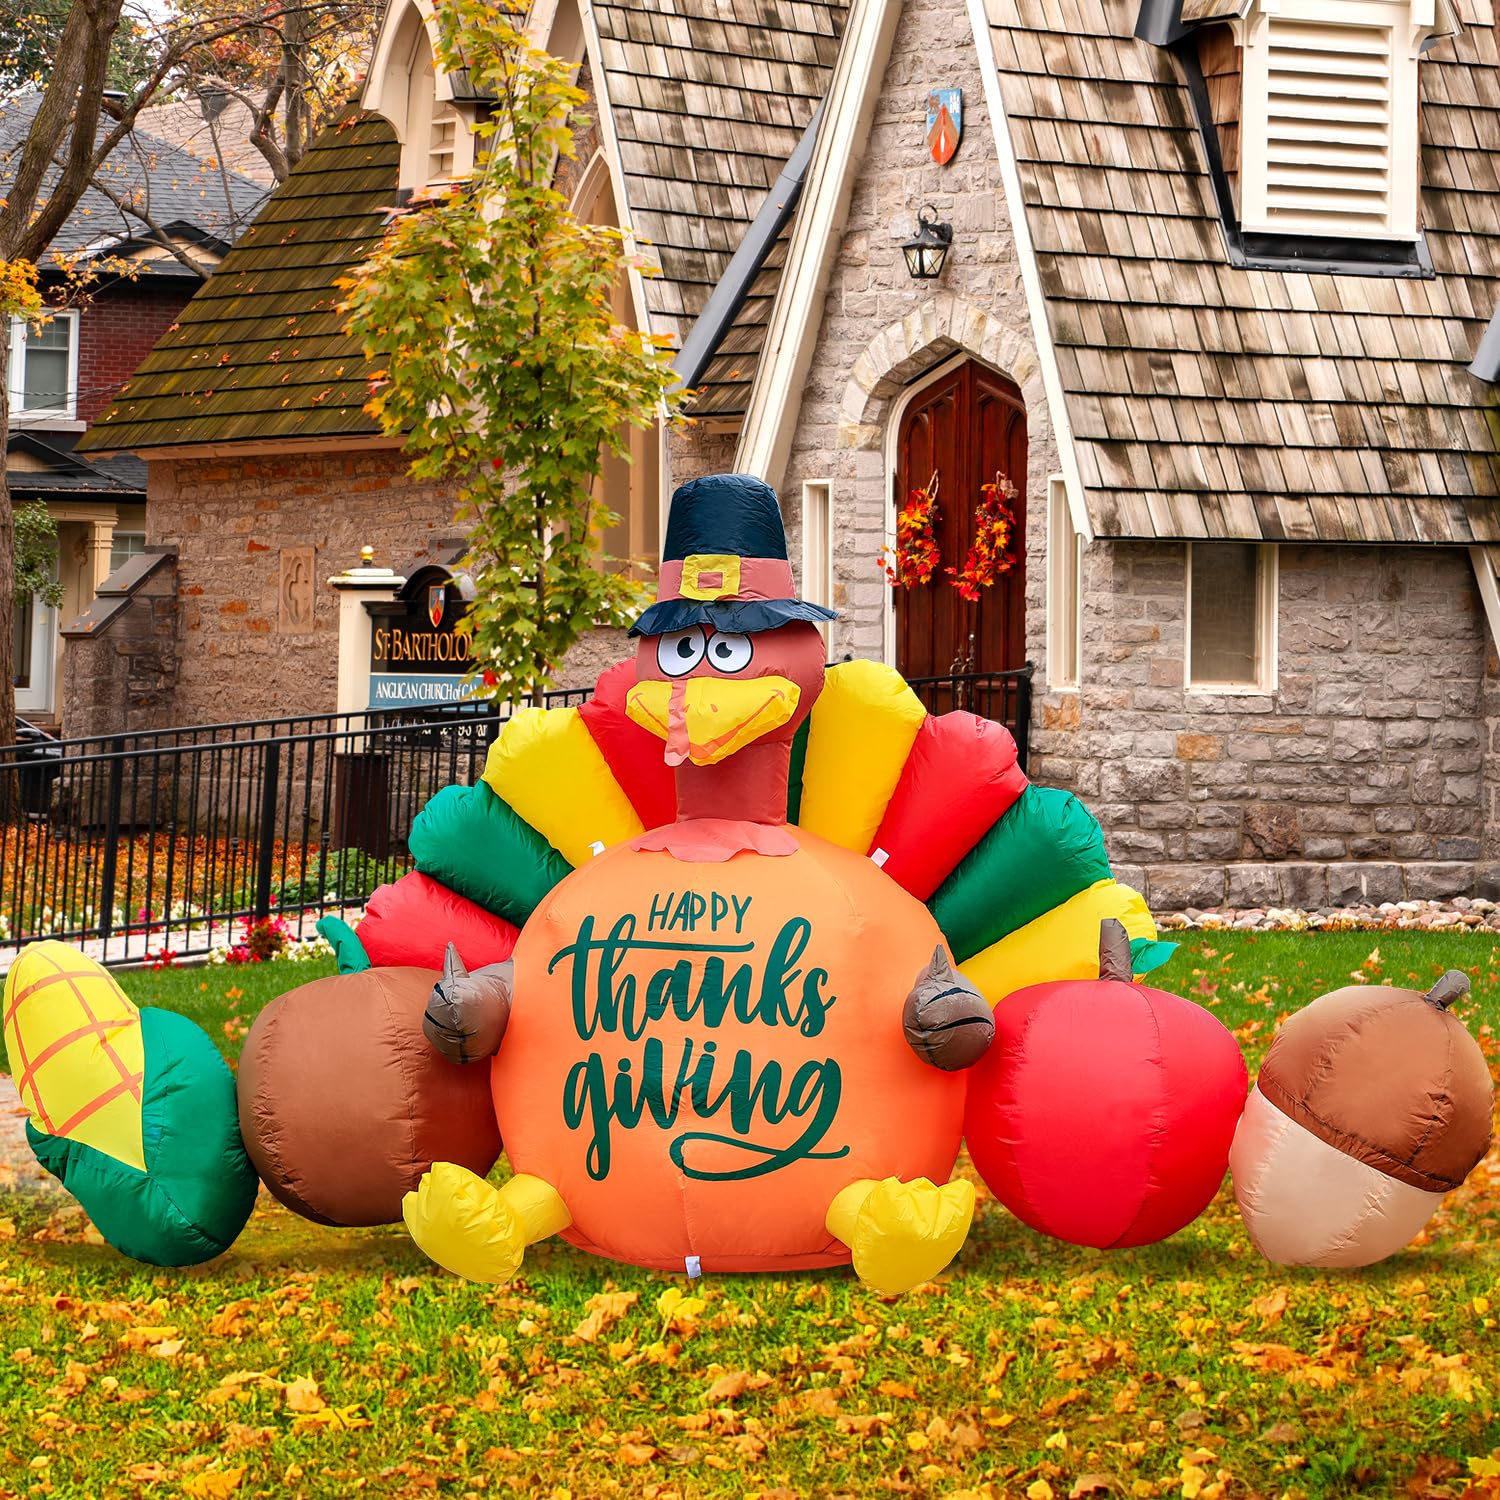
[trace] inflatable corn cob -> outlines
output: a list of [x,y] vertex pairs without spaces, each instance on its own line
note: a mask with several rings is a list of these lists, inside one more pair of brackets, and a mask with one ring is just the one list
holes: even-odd
[[187,1018],[165,1010],[136,1007],[102,966],[66,944],[47,940],[25,947],[8,973],[4,995],[3,1032],[21,1101],[28,1111],[27,1136],[37,1158],[83,1206],[106,1241],[132,1258],[163,1265],[193,1265],[227,1250],[248,1218],[259,1185],[240,1138],[233,1076],[207,1036]]

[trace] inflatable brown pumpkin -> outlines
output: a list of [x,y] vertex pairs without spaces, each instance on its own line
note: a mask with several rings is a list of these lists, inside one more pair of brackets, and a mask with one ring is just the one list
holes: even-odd
[[1459,1185],[1489,1149],[1493,1114],[1493,1088],[1487,1063],[1476,1041],[1449,1007],[1470,990],[1464,974],[1449,970],[1428,993],[1385,986],[1352,986],[1324,996],[1285,1021],[1272,1042],[1235,1135],[1230,1164],[1241,1215],[1256,1246],[1268,1259],[1281,1264],[1350,1267],[1372,1264],[1400,1250],[1420,1232],[1449,1190]]
[[263,1182],[280,1202],[313,1222],[350,1227],[401,1222],[403,1198],[436,1160],[458,1162],[483,1177],[499,1158],[500,1140],[485,1069],[464,1069],[440,1057],[424,1036],[423,1016],[439,973],[424,968],[388,967],[319,979],[277,998],[259,1014],[245,1042],[238,1075],[239,1115],[246,1149]]

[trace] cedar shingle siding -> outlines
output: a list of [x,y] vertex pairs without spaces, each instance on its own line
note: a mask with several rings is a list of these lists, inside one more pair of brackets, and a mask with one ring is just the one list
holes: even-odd
[[[645,281],[645,297],[654,332],[682,339],[704,305],[828,88],[846,15],[846,5],[809,0],[604,0],[594,5],[607,95],[622,158],[628,222],[660,261],[662,274]],[[771,267],[761,274],[738,320],[705,373],[695,415],[744,412],[779,274]],[[770,254],[776,268],[785,257],[782,245]]]
[[1185,86],[1170,54],[1132,38],[1138,0],[986,0],[994,49],[1092,524],[1100,536],[1460,543],[1499,540],[1496,394],[1463,369],[1500,297],[1500,82],[1490,0],[1464,0],[1461,34],[1441,40],[1422,60],[1422,215],[1436,280],[1252,271],[1231,268]]
[[377,244],[395,195],[400,148],[392,128],[382,117],[351,111],[323,132],[258,217],[81,443],[79,449],[112,450],[299,437],[374,435],[379,429],[363,412],[370,371],[356,340],[343,331],[334,282],[362,262]]

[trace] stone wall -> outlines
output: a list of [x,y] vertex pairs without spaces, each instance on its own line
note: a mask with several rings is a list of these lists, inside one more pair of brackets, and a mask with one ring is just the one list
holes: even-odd
[[738,432],[711,429],[704,423],[686,422],[667,432],[666,447],[666,472],[669,491],[690,480],[712,474],[734,472]]
[[[172,719],[181,724],[333,711],[336,705],[337,597],[325,580],[359,561],[361,546],[372,545],[379,564],[407,570],[436,559],[456,531],[448,496],[406,477],[406,461],[395,449],[371,449],[338,453],[150,462],[148,487],[148,543],[171,545],[178,553],[181,661]],[[311,565],[312,589],[298,588],[293,578]]]
[[[882,656],[888,591],[876,564],[886,533],[891,485],[885,437],[905,391],[927,371],[965,351],[1016,381],[1028,406],[1027,633],[1031,659],[1042,662],[1047,477],[1057,470],[1057,458],[968,15],[962,0],[910,0],[903,8],[823,309],[821,328],[781,489],[795,562],[800,560],[800,498],[805,481],[833,481],[835,602],[844,615],[833,630],[833,655]],[[954,227],[954,243],[939,283],[910,279],[900,248],[926,202]],[[933,162],[924,138],[928,90],[956,86],[964,91],[964,134],[956,155],[946,168]]]
[[1033,728],[1031,772],[1036,779],[1076,790],[1099,817],[1120,876],[1143,886],[1156,909],[1395,900],[1474,892],[1477,862],[1486,855],[1485,712],[1487,632],[1468,555],[1460,549],[1282,546],[1279,550],[1279,658],[1276,690],[1266,695],[1213,695],[1184,691],[1186,548],[1180,544],[1097,541],[1085,554],[1083,691],[1040,701]]
[[[155,460],[149,465],[148,544],[170,547],[177,557],[167,638],[172,660],[161,667],[147,703],[145,682],[152,674],[125,659],[117,622],[108,641],[70,640],[68,655],[80,650],[79,663],[65,673],[64,708],[68,734],[90,734],[167,724],[185,725],[335,711],[337,696],[337,596],[326,580],[358,562],[362,546],[373,546],[377,563],[406,572],[442,557],[460,534],[446,492],[408,478],[405,461],[395,449],[239,459]],[[580,641],[558,670],[559,687],[589,687],[603,669],[634,650],[621,631],[595,631]],[[164,630],[160,618],[151,626],[156,637]]]
[[102,594],[79,624],[63,631],[67,645],[62,657],[61,732],[68,736],[128,733],[165,727],[174,724],[175,690],[181,666],[178,623],[179,601],[175,559],[168,554],[124,601]]

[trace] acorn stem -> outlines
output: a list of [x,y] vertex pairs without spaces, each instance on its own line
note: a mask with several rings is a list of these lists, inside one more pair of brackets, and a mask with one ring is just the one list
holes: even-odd
[[1470,988],[1470,981],[1467,975],[1457,969],[1450,969],[1444,973],[1423,997],[1426,1002],[1441,1010],[1447,1011],[1454,1002],[1468,995]]
[[1133,958],[1128,931],[1118,919],[1104,919],[1100,924],[1099,979],[1129,983],[1133,982]]

